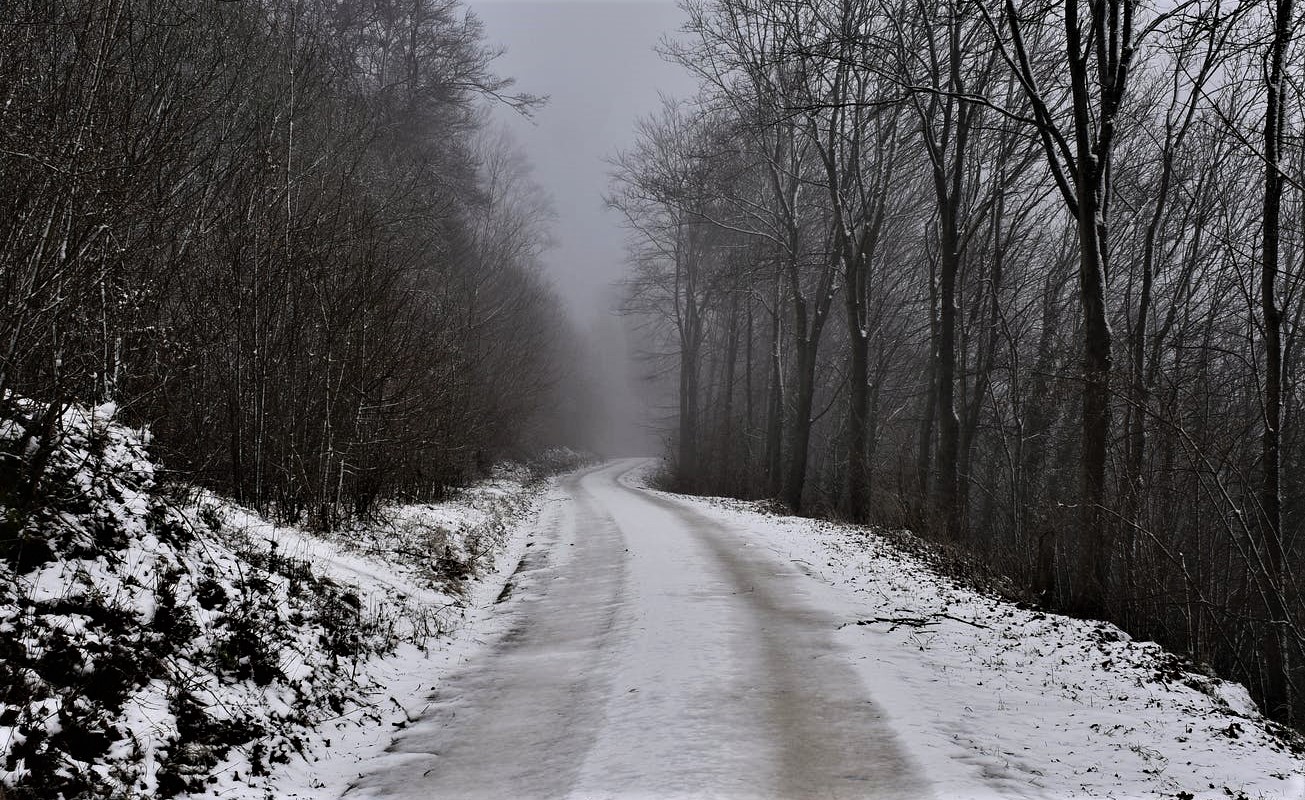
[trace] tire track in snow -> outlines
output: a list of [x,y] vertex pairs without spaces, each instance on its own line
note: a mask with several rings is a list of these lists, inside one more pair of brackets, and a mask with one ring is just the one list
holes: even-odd
[[428,712],[396,738],[388,757],[360,779],[348,797],[639,800],[682,798],[925,798],[933,795],[831,637],[837,621],[802,602],[801,572],[723,525],[663,496],[620,484],[619,477],[645,462],[625,460],[564,480],[568,499],[512,580],[515,586],[495,617],[506,632],[441,686]]
[[625,574],[624,543],[619,529],[581,485],[586,473],[561,480],[569,499],[553,522],[542,528],[548,537],[529,550],[513,579],[514,589],[500,607],[506,630],[479,656],[439,685],[428,709],[394,741],[384,759],[355,783],[345,797],[499,800],[566,796],[602,722],[603,698],[610,678],[603,647],[612,632]]
[[[908,800],[933,796],[917,765],[903,751],[884,712],[876,706],[831,636],[839,621],[802,603],[798,584],[809,576],[727,527],[666,496],[631,487],[619,479],[638,464],[619,470],[601,495],[625,532],[632,549],[661,545],[695,552],[697,585],[715,585],[738,629],[729,638],[705,644],[715,645],[733,690],[726,693],[752,704],[750,723],[761,730],[734,730],[738,740],[761,739],[765,744],[739,763],[768,781],[734,782],[669,793],[581,793],[581,797],[886,798]],[[704,608],[699,624],[709,626],[711,609]],[[640,572],[637,556],[631,570]]]

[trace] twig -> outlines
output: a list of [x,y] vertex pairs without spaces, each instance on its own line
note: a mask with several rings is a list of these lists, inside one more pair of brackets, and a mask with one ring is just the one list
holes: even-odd
[[839,629],[853,624],[862,626],[879,623],[890,624],[889,632],[893,631],[900,627],[920,628],[939,624],[940,619],[946,619],[966,624],[981,629],[988,629],[988,626],[940,612],[932,615],[928,618],[912,617],[879,617],[868,619],[858,620],[840,625]]

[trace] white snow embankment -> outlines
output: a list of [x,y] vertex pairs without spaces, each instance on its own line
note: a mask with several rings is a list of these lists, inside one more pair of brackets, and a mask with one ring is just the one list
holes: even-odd
[[[1174,798],[1178,800],[1305,799],[1305,764],[1264,720],[1242,686],[1185,670],[1182,661],[1153,642],[1137,642],[1112,624],[1074,619],[1023,607],[959,586],[870,529],[765,513],[749,502],[674,496],[734,529],[742,539],[768,547],[779,557],[802,566],[812,579],[802,588],[810,601],[846,619],[835,635],[875,700],[888,710],[894,726],[926,769],[941,798]],[[642,486],[640,474],[626,479]]]
[[91,409],[7,397],[0,409],[0,796],[93,799],[196,797],[244,798],[338,796],[352,777],[340,749],[357,759],[387,744],[395,723],[404,721],[436,671],[431,661],[455,658],[465,620],[492,599],[517,561],[548,486],[523,467],[458,493],[447,504],[395,507],[355,530],[317,535],[273,525],[221,498],[193,490],[183,503],[157,485],[146,432],[116,424],[111,404]]
[[387,511],[388,524],[364,528],[325,538],[273,527],[256,519],[248,520],[250,535],[307,561],[338,582],[356,587],[364,607],[377,617],[387,617],[399,641],[392,652],[359,663],[356,678],[365,700],[306,732],[303,753],[275,769],[263,786],[252,786],[236,780],[222,780],[200,797],[253,800],[271,796],[288,800],[335,800],[359,777],[359,765],[379,757],[392,742],[395,734],[419,715],[440,679],[484,643],[477,637],[479,626],[519,563],[534,532],[540,512],[556,491],[551,481],[531,487],[518,478],[505,477],[461,491],[453,501],[438,504],[399,506]]

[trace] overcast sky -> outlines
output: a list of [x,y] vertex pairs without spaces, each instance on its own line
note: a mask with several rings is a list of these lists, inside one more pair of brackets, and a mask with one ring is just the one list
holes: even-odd
[[623,232],[615,215],[602,208],[609,168],[603,160],[631,143],[635,119],[657,110],[659,92],[683,98],[693,91],[693,82],[679,67],[663,62],[653,49],[665,33],[673,33],[681,24],[682,13],[672,0],[561,2],[546,0],[470,0],[469,5],[484,22],[488,41],[508,48],[498,65],[499,73],[517,78],[519,90],[551,97],[532,123],[513,118],[509,124],[535,167],[536,180],[552,195],[559,217],[554,228],[559,245],[547,255],[547,267],[578,323],[586,327],[609,305],[607,287],[622,274]]

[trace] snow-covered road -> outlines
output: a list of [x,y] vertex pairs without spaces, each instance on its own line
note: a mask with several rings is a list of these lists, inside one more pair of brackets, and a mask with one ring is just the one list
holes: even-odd
[[644,462],[623,460],[564,480],[565,499],[550,508],[500,607],[502,635],[441,684],[430,706],[356,782],[348,797],[437,798],[899,798],[932,797],[932,792],[832,637],[840,621],[804,603],[794,584],[805,577],[800,564],[781,561],[685,503],[625,485],[618,479]]

